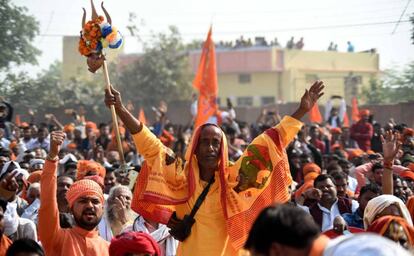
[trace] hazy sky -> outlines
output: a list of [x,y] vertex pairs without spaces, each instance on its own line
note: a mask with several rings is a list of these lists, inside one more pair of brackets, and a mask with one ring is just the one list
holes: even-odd
[[[406,22],[414,11],[414,1],[406,0],[293,0],[286,1],[274,0],[257,0],[253,1],[237,0],[211,0],[207,1],[175,0],[154,0],[150,1],[128,0],[108,0],[104,3],[112,17],[113,23],[123,34],[127,34],[128,14],[133,11],[145,24],[140,27],[142,38],[146,39],[151,31],[158,32],[165,31],[169,25],[177,26],[183,37],[184,41],[188,42],[194,39],[204,39],[210,23],[213,23],[213,37],[216,42],[223,40],[233,40],[242,35],[246,37],[265,36],[269,42],[276,36],[284,46],[289,38],[293,35],[297,39],[304,36],[305,50],[326,50],[331,40],[337,43],[340,51],[346,51],[346,42],[350,41],[354,44],[356,51],[360,51],[376,47],[380,55],[380,64],[382,69],[398,65],[402,65],[414,60],[414,46],[410,41],[411,24]],[[14,4],[27,7],[30,14],[34,15],[40,22],[40,35],[34,42],[42,52],[38,67],[24,67],[32,74],[46,67],[56,59],[62,60],[62,35],[78,35],[81,28],[82,7],[86,7],[90,16],[90,5],[88,0],[11,0]],[[125,52],[129,53],[140,51],[141,47],[134,37],[125,37]],[[392,34],[400,17],[402,22],[398,26],[394,34]],[[401,15],[409,2],[405,15]],[[96,6],[100,6],[100,1],[95,1]]]

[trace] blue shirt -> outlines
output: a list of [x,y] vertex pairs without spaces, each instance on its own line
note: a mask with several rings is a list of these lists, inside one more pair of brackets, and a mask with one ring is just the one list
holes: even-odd
[[355,227],[359,228],[364,229],[364,227],[363,218],[358,214],[358,210],[355,211],[355,212],[351,214],[352,213],[346,213],[342,215],[342,216],[348,225],[348,226]]

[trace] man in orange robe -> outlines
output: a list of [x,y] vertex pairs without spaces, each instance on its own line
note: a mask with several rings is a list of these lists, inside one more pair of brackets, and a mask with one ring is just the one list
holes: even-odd
[[0,256],[5,256],[7,250],[12,243],[12,242],[4,233],[4,214],[7,208],[7,201],[0,199]]
[[211,185],[206,197],[194,217],[195,222],[191,229],[191,234],[178,245],[177,255],[237,255],[246,240],[252,223],[263,208],[275,202],[286,202],[291,197],[288,188],[292,181],[285,148],[301,128],[302,124],[299,120],[308,112],[322,95],[323,83],[319,81],[313,84],[309,91],[307,89],[301,100],[300,107],[292,116],[287,116],[276,126],[268,130],[256,138],[249,146],[237,162],[233,166],[228,160],[228,151],[226,137],[218,126],[210,124],[204,124],[197,128],[193,135],[192,143],[187,150],[185,165],[166,147],[138,120],[124,107],[121,100],[120,93],[111,88],[111,92],[106,92],[105,101],[107,105],[114,105],[117,114],[133,136],[136,147],[146,160],[137,182],[132,208],[146,218],[163,223],[168,223],[174,210],[177,218],[182,219],[190,213],[196,203],[197,199],[206,186]]
[[109,245],[106,241],[99,236],[96,228],[102,216],[104,199],[101,187],[94,180],[79,180],[72,185],[66,195],[68,203],[75,220],[76,225],[72,228],[68,229],[61,229],[59,221],[59,214],[56,194],[57,186],[57,176],[58,154],[65,137],[64,133],[60,131],[51,132],[51,141],[49,154],[46,160],[43,172],[41,178],[41,196],[40,194],[41,205],[39,211],[38,227],[40,240],[44,248],[47,255],[56,256],[60,255],[71,256],[83,255],[94,256],[105,256],[109,255],[108,251]]

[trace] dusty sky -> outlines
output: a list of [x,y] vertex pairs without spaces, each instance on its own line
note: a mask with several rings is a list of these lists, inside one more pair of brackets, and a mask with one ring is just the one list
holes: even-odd
[[[304,36],[305,50],[326,50],[331,40],[337,43],[340,51],[346,51],[346,42],[351,41],[354,45],[357,52],[376,47],[380,55],[380,65],[382,69],[403,65],[410,61],[414,61],[414,47],[410,39],[411,24],[407,21],[410,15],[414,13],[414,1],[406,0],[298,0],[281,1],[277,0],[257,0],[253,1],[239,0],[211,0],[207,1],[183,0],[154,0],[150,1],[128,0],[108,0],[104,3],[112,17],[113,23],[122,33],[127,35],[128,14],[133,11],[139,19],[144,21],[144,25],[139,25],[141,36],[145,40],[151,32],[164,32],[170,24],[178,27],[185,42],[189,42],[193,39],[203,39],[207,32],[209,25],[213,23],[213,37],[216,42],[223,40],[234,40],[243,34],[245,38],[259,36],[265,36],[269,42],[276,36],[283,46],[292,35],[297,39]],[[90,15],[90,5],[88,0],[11,0],[16,5],[25,6],[29,9],[29,13],[35,16],[40,22],[40,35],[34,42],[42,52],[38,66],[26,66],[23,68],[33,74],[48,67],[53,61],[62,59],[62,35],[79,35],[82,14],[81,7],[86,7]],[[135,38],[126,36],[125,41],[125,53],[141,52],[142,46]],[[393,32],[401,16],[401,20],[394,34]],[[95,0],[98,7],[101,3]],[[406,7],[405,15],[402,14]]]

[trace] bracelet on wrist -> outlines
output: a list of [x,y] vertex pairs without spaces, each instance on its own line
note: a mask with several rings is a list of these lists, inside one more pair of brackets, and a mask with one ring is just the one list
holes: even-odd
[[392,161],[387,161],[383,163],[383,167],[386,169],[392,169],[393,163]]
[[57,155],[54,157],[53,158],[49,155],[47,155],[46,158],[46,160],[50,161],[55,162],[59,160],[59,157]]

